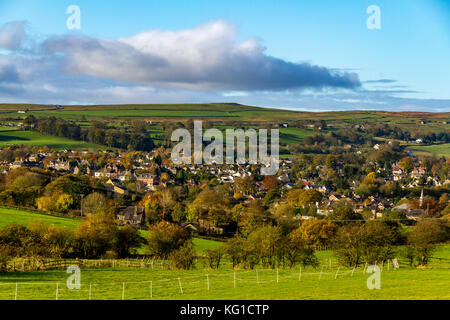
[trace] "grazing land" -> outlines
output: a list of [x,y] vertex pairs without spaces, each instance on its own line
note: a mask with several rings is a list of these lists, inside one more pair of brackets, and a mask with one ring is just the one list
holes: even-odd
[[70,150],[81,149],[85,150],[92,149],[100,150],[107,149],[103,146],[81,141],[76,141],[60,137],[58,137],[40,133],[35,131],[31,131],[19,130],[12,128],[0,126],[0,148],[10,145],[46,146],[55,150],[70,149]]
[[[128,126],[124,123],[131,120],[141,120],[152,121],[148,131],[149,137],[158,143],[164,143],[164,137],[167,133],[162,128],[161,124],[192,119],[208,120],[214,122],[214,126],[220,128],[245,126],[258,127],[258,122],[263,126],[268,123],[280,123],[296,121],[326,121],[328,130],[317,130],[317,128],[298,128],[291,125],[287,128],[280,128],[280,143],[284,146],[294,146],[308,136],[355,125],[373,124],[384,124],[421,134],[448,132],[450,128],[450,113],[399,112],[369,111],[308,112],[249,106],[232,103],[212,103],[208,104],[153,104],[131,105],[69,105],[65,106],[14,104],[0,104],[0,121],[16,125],[30,115],[37,117],[54,117],[74,121],[82,127],[89,127],[93,121],[102,120],[110,127],[120,128]],[[15,127],[0,127],[0,148],[9,145],[47,146],[56,150],[69,149],[90,149],[105,150],[104,146],[44,134],[34,131],[27,131],[19,130]],[[444,145],[411,147],[411,150],[427,155],[431,154],[448,156],[449,151],[448,144]]]
[[449,157],[450,155],[450,143],[445,143],[447,144],[438,144],[426,146],[413,146],[406,148],[409,150],[414,152],[414,154],[421,155],[431,155],[433,154],[437,156],[444,156]]
[[35,221],[41,221],[48,224],[53,225],[57,227],[65,227],[71,229],[75,229],[79,225],[82,220],[80,219],[65,217],[56,216],[43,213],[39,213],[31,211],[24,210],[4,207],[0,207],[0,229],[10,224],[18,224],[27,225]]
[[[145,299],[310,299],[391,299],[450,299],[448,288],[450,284],[450,265],[435,260],[425,269],[412,268],[401,262],[400,269],[394,271],[391,264],[389,268],[384,264],[381,274],[381,289],[367,289],[367,279],[370,275],[364,272],[364,268],[360,267],[355,270],[347,268],[338,268],[330,252],[318,252],[323,267],[314,268],[310,267],[304,268],[300,271],[300,266],[278,270],[278,282],[276,269],[232,270],[229,264],[225,264],[218,270],[211,270],[199,264],[196,269],[187,271],[162,269],[164,268],[135,268],[81,269],[81,289],[70,290],[66,287],[67,273],[63,270],[32,272],[19,272],[4,274],[0,279],[0,299],[15,299],[15,283],[18,283],[17,299],[56,299],[56,283],[58,283],[58,300],[89,299],[89,287],[91,291],[91,299],[119,300],[123,298],[132,300]],[[448,245],[436,252],[435,257],[448,257],[450,252]],[[330,257],[333,261],[332,266],[327,265]]]
[[[97,119],[136,119],[140,118],[162,120],[169,117],[168,121],[175,119],[212,119],[266,121],[315,120],[321,120],[342,125],[350,123],[382,123],[399,125],[403,127],[417,128],[420,121],[425,121],[425,125],[420,125],[419,130],[445,129],[442,124],[450,121],[450,113],[402,112],[372,111],[352,111],[318,112],[297,111],[249,106],[232,103],[211,103],[207,104],[151,104],[129,105],[87,105],[83,106],[75,105],[60,106],[19,104],[0,104],[0,118],[20,118],[28,115],[43,116],[51,116],[76,120],[84,118],[88,120]],[[26,114],[17,114],[21,110],[27,110]]]

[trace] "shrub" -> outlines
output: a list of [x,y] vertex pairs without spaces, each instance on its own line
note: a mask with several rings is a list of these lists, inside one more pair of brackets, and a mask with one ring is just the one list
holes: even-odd
[[218,269],[220,266],[221,260],[223,256],[224,250],[222,247],[218,247],[220,248],[213,249],[209,249],[205,250],[205,252],[207,259],[209,267],[213,269]]
[[164,259],[168,257],[171,252],[178,249],[185,244],[188,239],[190,239],[190,235],[187,231],[180,227],[174,224],[169,223],[165,221],[162,221],[157,224],[149,226],[149,234],[147,238],[147,248],[151,254],[159,257]]
[[191,243],[191,242],[187,242],[178,249],[173,251],[169,254],[169,258],[170,264],[174,269],[190,270],[194,268],[195,258],[195,252]]

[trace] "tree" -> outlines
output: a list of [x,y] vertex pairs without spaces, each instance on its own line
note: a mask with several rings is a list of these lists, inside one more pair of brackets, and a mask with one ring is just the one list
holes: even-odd
[[106,203],[106,199],[104,195],[98,192],[94,192],[90,194],[83,198],[82,203],[82,210],[84,215],[102,213],[106,212],[105,211]]
[[206,249],[204,252],[207,258],[208,264],[208,266],[212,269],[218,269],[220,266],[221,261],[224,253],[224,249],[221,247],[217,247],[219,248],[211,249]]
[[168,222],[162,221],[154,225],[149,225],[149,234],[147,238],[147,246],[148,250],[151,254],[164,259],[168,257],[171,252],[178,249],[185,244],[186,241],[190,239],[190,234],[182,228],[174,224]]
[[238,223],[238,228],[240,233],[245,236],[249,234],[258,227],[262,226],[266,224],[272,224],[274,218],[270,214],[264,207],[259,199],[256,199],[251,202],[248,207],[245,211]]
[[270,191],[277,188],[278,186],[278,180],[276,176],[272,175],[266,175],[263,180],[262,183],[263,188],[268,191]]
[[354,211],[352,207],[345,205],[339,207],[332,210],[334,211],[327,216],[327,220],[333,221],[335,224],[340,225],[352,224],[359,223],[364,221],[364,219],[362,215]]
[[119,258],[124,258],[129,256],[131,252],[130,251],[138,248],[145,242],[145,238],[144,238],[139,234],[139,230],[135,227],[130,225],[126,225],[116,231],[114,240],[113,245],[113,249],[116,253]]
[[70,209],[74,202],[74,200],[71,195],[66,193],[63,193],[58,196],[56,201],[55,203],[55,207],[56,211],[60,212],[65,213]]
[[336,235],[334,239],[334,247],[336,248],[334,252],[340,262],[341,263],[350,267],[356,266],[361,263],[363,254],[361,242],[362,242],[362,231],[360,225],[346,225],[339,228]]
[[406,172],[410,172],[414,167],[414,159],[411,157],[403,157],[399,162],[399,167],[406,171]]
[[283,236],[281,228],[276,226],[272,226],[268,225],[255,229],[248,237],[247,242],[257,249],[258,258],[263,264],[268,266],[272,269],[275,265],[277,256],[281,247],[280,243],[282,242]]
[[361,227],[362,231],[361,235],[362,257],[364,261],[370,264],[380,263],[388,260],[394,257],[393,246],[395,242],[396,236],[393,230],[388,225],[381,221],[368,221]]
[[244,246],[245,239],[238,237],[234,237],[230,239],[224,244],[224,250],[227,256],[228,256],[232,263],[232,268],[234,269],[237,265],[241,263],[243,259],[242,249]]
[[310,219],[303,221],[300,227],[292,232],[291,235],[292,241],[302,242],[316,249],[320,248],[320,247],[329,245],[332,239],[336,232],[336,226],[332,222],[321,219]]
[[92,258],[97,258],[103,256],[110,248],[111,250],[117,230],[117,226],[112,216],[104,214],[89,215],[82,224],[80,224],[75,233],[74,246],[74,250],[77,257]]
[[319,191],[312,189],[294,189],[290,191],[289,191],[286,196],[286,201],[291,204],[297,207],[303,207],[315,204],[316,202],[320,202],[322,199],[322,195]]
[[172,267],[176,269],[189,270],[194,269],[195,257],[195,251],[193,247],[191,242],[186,242],[179,248],[171,252],[168,257]]
[[233,219],[230,213],[230,202],[227,194],[214,189],[207,188],[200,192],[193,202],[188,206],[188,210],[187,221],[195,221],[199,218],[205,219],[206,218],[212,219],[216,221],[220,224],[229,222]]
[[419,265],[427,265],[434,251],[437,243],[448,240],[448,232],[445,226],[444,221],[438,220],[423,220],[419,222],[415,225],[407,236],[407,242],[411,250],[412,254]]

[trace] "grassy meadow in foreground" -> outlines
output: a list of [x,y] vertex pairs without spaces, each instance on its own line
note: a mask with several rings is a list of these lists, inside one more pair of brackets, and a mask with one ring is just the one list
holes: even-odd
[[450,268],[438,268],[436,264],[425,269],[403,267],[394,271],[391,264],[388,272],[386,264],[381,273],[381,289],[368,290],[367,281],[370,274],[365,274],[362,266],[355,270],[335,267],[321,269],[306,268],[300,272],[300,267],[278,270],[278,283],[277,279],[277,270],[238,270],[234,272],[228,264],[217,270],[212,270],[201,267],[191,271],[130,268],[100,269],[81,269],[81,290],[70,290],[66,288],[67,273],[63,270],[52,271],[20,272],[0,275],[0,299],[14,299],[17,282],[17,299],[56,299],[56,283],[58,283],[58,299],[89,299],[89,287],[91,292],[91,299],[110,299],[115,300],[128,299],[330,299],[450,299]]

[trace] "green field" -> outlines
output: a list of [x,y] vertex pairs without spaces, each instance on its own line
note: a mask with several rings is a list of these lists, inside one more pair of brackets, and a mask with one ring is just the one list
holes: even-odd
[[7,127],[0,127],[0,148],[10,145],[46,146],[57,150],[66,149],[85,149],[83,150],[92,149],[106,149],[106,147],[93,144],[81,141],[76,141],[60,137],[48,135],[33,131],[28,131],[18,130],[13,128]]
[[27,225],[34,221],[41,221],[48,224],[53,225],[57,227],[64,227],[75,230],[82,220],[80,219],[66,217],[62,217],[41,213],[36,213],[36,212],[17,209],[12,208],[0,207],[0,229],[10,224],[18,224]]
[[450,157],[450,143],[445,143],[447,144],[440,144],[425,146],[415,146],[407,147],[407,149],[418,155],[429,155],[433,154],[439,156],[441,156]]
[[[339,267],[331,251],[320,251],[316,253],[324,269],[320,267],[314,269],[310,267],[303,268],[300,276],[300,267],[279,269],[277,282],[277,271],[268,269],[250,270],[236,270],[236,288],[234,288],[234,272],[227,260],[219,270],[213,270],[206,268],[202,261],[197,262],[197,268],[191,271],[171,270],[162,267],[148,268],[128,268],[82,269],[82,288],[78,290],[69,290],[65,285],[68,274],[63,270],[57,270],[0,274],[0,299],[15,299],[15,283],[19,283],[17,299],[56,299],[56,283],[58,283],[58,299],[89,299],[89,283],[91,287],[91,299],[122,299],[123,282],[125,282],[125,299],[150,299],[150,283],[152,287],[153,299],[450,299],[450,246],[441,246],[436,252],[431,264],[425,270],[408,267],[402,260],[400,269],[394,271],[391,264],[389,268],[385,265],[381,274],[381,290],[367,290],[366,282],[369,275],[363,273],[363,268],[359,267],[352,273],[352,269]],[[58,226],[75,229],[82,219],[59,217],[27,211],[0,207],[0,227],[13,223],[26,224],[38,220]],[[193,241],[199,255],[206,249],[220,246],[221,242],[195,238]],[[180,291],[178,277],[182,285],[183,295]],[[207,274],[209,280],[210,290],[207,290]],[[436,258],[444,259],[439,262]]]
[[[150,136],[158,142],[162,133],[159,123],[177,120],[198,119],[215,121],[217,127],[235,127],[247,123],[252,123],[252,127],[258,127],[258,123],[282,123],[297,120],[311,120],[315,121],[324,120],[334,130],[357,124],[386,124],[399,127],[406,130],[424,134],[445,132],[449,130],[450,113],[400,112],[374,111],[347,111],[325,112],[311,112],[265,108],[229,103],[211,103],[207,104],[151,104],[129,105],[67,105],[58,107],[46,105],[0,104],[0,119],[16,123],[31,115],[38,117],[48,117],[52,116],[78,122],[83,126],[88,126],[92,120],[107,120],[109,126],[122,126],[124,121],[136,119],[154,120],[158,124],[152,126]],[[55,149],[103,149],[107,148],[79,141],[73,141],[29,131],[12,130],[8,127],[0,127],[0,147],[7,145],[21,145],[48,146]],[[280,129],[280,144],[285,145],[294,145],[300,143],[305,136],[323,132],[317,130],[289,127]],[[418,149],[410,149],[423,154],[449,155],[448,144],[439,146],[422,146]],[[17,113],[18,110],[27,110],[27,114]],[[421,121],[426,121],[422,126]]]
[[[389,270],[385,264],[381,273],[381,289],[368,290],[367,281],[370,274],[364,273],[364,267],[355,269],[339,268],[333,262],[331,269],[323,259],[324,268],[303,268],[300,272],[300,267],[281,269],[232,270],[228,263],[217,270],[208,269],[199,264],[197,268],[191,271],[169,270],[158,267],[154,269],[140,268],[81,269],[81,290],[68,290],[65,284],[68,276],[64,270],[7,273],[0,275],[0,299],[14,299],[17,285],[17,299],[56,299],[56,283],[58,283],[58,299],[89,299],[89,287],[91,291],[91,299],[111,299],[115,300],[126,299],[267,299],[390,299],[450,299],[450,266],[439,266],[435,261],[426,269],[411,268],[401,264],[400,269],[393,271],[391,263]],[[447,257],[450,248],[446,247],[443,251]]]
[[[211,103],[207,104],[150,104],[128,105],[67,105],[59,107],[47,105],[0,104],[0,118],[23,118],[30,114],[37,116],[52,116],[69,119],[80,120],[84,117],[88,120],[95,119],[128,119],[145,118],[159,120],[178,118],[183,119],[203,119],[207,118],[229,120],[281,121],[300,120],[325,120],[330,123],[345,126],[351,123],[381,123],[394,124],[406,128],[413,128],[420,132],[427,132],[431,130],[443,131],[448,130],[448,125],[444,125],[443,121],[450,121],[450,113],[402,112],[372,111],[347,111],[325,112],[314,112],[287,110],[271,108],[265,108],[229,103]],[[27,114],[18,114],[17,110],[28,110]],[[418,124],[422,120],[428,120],[425,125]]]

